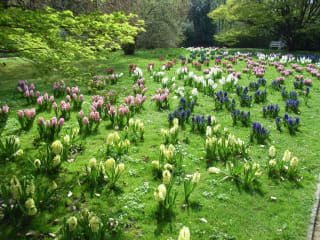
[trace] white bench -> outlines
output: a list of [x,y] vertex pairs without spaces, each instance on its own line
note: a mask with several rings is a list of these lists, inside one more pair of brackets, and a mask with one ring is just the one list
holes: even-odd
[[286,44],[284,42],[280,41],[271,41],[269,45],[269,47],[270,49],[275,48],[280,50],[286,46]]

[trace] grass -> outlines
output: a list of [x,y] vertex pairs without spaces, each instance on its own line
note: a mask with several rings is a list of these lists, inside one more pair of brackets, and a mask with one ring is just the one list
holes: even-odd
[[[254,104],[251,110],[252,120],[261,122],[271,130],[271,144],[275,145],[280,153],[289,148],[300,160],[301,172],[303,179],[301,186],[288,181],[276,182],[268,178],[266,172],[262,178],[262,194],[239,191],[232,182],[220,182],[218,176],[207,174],[204,147],[204,138],[190,132],[190,126],[180,134],[181,147],[186,154],[184,158],[184,167],[187,173],[192,173],[198,169],[201,173],[201,180],[195,191],[191,196],[191,200],[199,204],[197,208],[183,209],[183,184],[175,186],[179,193],[175,210],[176,216],[172,222],[156,222],[155,213],[157,204],[153,198],[153,191],[161,182],[153,179],[151,161],[158,159],[159,146],[161,143],[160,128],[168,128],[167,111],[157,112],[155,104],[150,101],[150,97],[160,85],[149,78],[146,69],[148,63],[153,62],[157,67],[162,66],[158,56],[165,56],[167,60],[177,57],[181,54],[187,55],[186,50],[172,49],[140,50],[133,56],[124,56],[119,52],[111,53],[105,61],[82,64],[84,77],[90,68],[93,74],[103,74],[103,69],[110,67],[125,74],[118,84],[109,88],[117,90],[121,97],[131,94],[132,80],[127,76],[128,64],[134,63],[141,67],[145,72],[148,99],[142,113],[134,115],[145,123],[145,141],[132,147],[127,158],[125,175],[119,180],[122,191],[119,195],[104,189],[100,196],[91,198],[85,187],[78,184],[79,175],[90,158],[95,157],[99,160],[104,160],[104,149],[103,144],[107,135],[111,130],[107,128],[105,120],[100,126],[98,134],[87,137],[83,142],[85,150],[76,156],[75,163],[63,163],[63,170],[56,179],[59,189],[60,202],[57,207],[49,211],[41,212],[33,221],[26,225],[0,224],[0,239],[20,239],[28,230],[35,230],[42,233],[55,232],[59,229],[56,219],[61,223],[64,217],[74,214],[73,209],[87,207],[98,213],[118,218],[124,225],[123,232],[115,239],[176,239],[180,228],[184,225],[189,227],[193,239],[285,239],[296,240],[305,239],[319,168],[320,145],[318,145],[320,121],[320,106],[319,81],[314,78],[309,107],[301,103],[301,132],[291,137],[287,131],[280,133],[276,130],[274,122],[263,118],[261,112],[262,104]],[[15,91],[17,80],[24,79],[36,83],[41,91],[52,92],[52,83],[64,77],[60,74],[41,75],[29,64],[19,59],[1,59],[7,65],[0,68],[0,102],[9,104],[11,112],[7,125],[1,137],[12,134],[19,134],[23,148],[31,160],[37,156],[37,149],[31,142],[37,135],[36,125],[29,133],[19,132],[16,110],[28,107],[23,99],[19,99]],[[214,112],[214,99],[200,93],[198,104],[194,109],[195,114],[215,115],[219,123],[244,141],[249,142],[250,128],[233,127],[231,116],[227,111]],[[13,174],[18,175],[31,173],[27,158],[20,161],[7,163],[0,167],[0,175],[3,180],[9,180]],[[267,159],[268,146],[250,145],[251,158],[263,165]],[[79,78],[67,79],[70,84],[78,84],[86,97],[84,108],[90,108],[90,98],[85,88],[90,77]],[[284,114],[284,104],[279,93],[268,89],[268,103],[277,103],[281,106],[280,117]],[[273,67],[269,67],[265,77],[269,83],[279,75]],[[72,113],[72,119],[67,122],[67,127],[77,126],[76,113]],[[240,85],[247,85],[251,81],[244,76],[240,81]],[[171,98],[171,110],[177,106],[179,100]],[[241,61],[234,69],[240,71],[246,65]],[[168,75],[173,76],[179,65],[178,63]],[[42,113],[37,115],[48,118],[54,114]],[[189,145],[181,141],[187,136],[190,140]],[[74,192],[71,198],[66,197],[69,191]],[[291,81],[286,84],[289,90],[293,85]],[[183,85],[182,81],[176,80],[178,85]],[[272,196],[277,198],[276,202],[271,200]]]

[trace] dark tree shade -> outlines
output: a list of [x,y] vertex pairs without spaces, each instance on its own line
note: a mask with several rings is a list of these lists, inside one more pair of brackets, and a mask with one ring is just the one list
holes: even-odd
[[214,44],[212,35],[215,33],[216,26],[212,22],[207,15],[210,11],[216,7],[215,1],[209,0],[191,0],[191,4],[189,12],[189,23],[186,27],[185,33],[186,35],[185,46],[210,46]]

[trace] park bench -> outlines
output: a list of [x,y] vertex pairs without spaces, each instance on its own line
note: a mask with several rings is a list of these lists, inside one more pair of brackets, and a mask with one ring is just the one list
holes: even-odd
[[284,42],[280,41],[271,41],[269,45],[269,47],[270,49],[275,48],[280,50],[286,46]]

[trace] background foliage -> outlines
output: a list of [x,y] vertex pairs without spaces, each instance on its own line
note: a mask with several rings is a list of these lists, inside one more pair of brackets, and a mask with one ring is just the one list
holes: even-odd
[[263,0],[259,1],[247,0],[242,0],[238,1],[232,0],[227,0],[225,4],[214,10],[209,15],[213,20],[223,22],[223,26],[222,31],[215,36],[216,41],[232,46],[253,47],[266,47],[268,42],[281,39],[287,43],[289,49],[293,50],[302,49],[306,49],[311,50],[320,49],[319,43],[320,35],[320,2],[307,0]]

